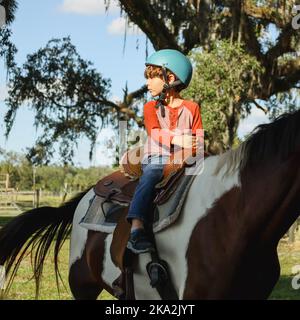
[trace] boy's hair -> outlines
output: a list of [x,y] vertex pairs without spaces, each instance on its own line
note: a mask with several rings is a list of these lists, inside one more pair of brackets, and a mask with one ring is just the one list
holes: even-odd
[[[151,78],[158,77],[162,79],[163,79],[163,75],[162,68],[159,66],[147,65],[144,72],[144,75],[146,79]],[[170,76],[168,75],[172,74],[175,76],[175,80],[178,80],[177,76],[173,73],[170,70],[166,69],[167,76]],[[180,85],[175,88],[174,89],[178,92],[180,92],[183,88],[184,90],[184,86]]]
[[[145,69],[144,75],[146,79],[150,78],[159,77],[162,79],[163,79],[163,75],[162,68],[160,66],[156,66],[148,65]],[[168,76],[173,73],[170,70],[166,69],[167,75]]]

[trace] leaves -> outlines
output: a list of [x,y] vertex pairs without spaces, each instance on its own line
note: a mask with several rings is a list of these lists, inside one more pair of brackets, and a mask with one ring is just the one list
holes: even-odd
[[[201,103],[209,145],[218,144],[221,150],[228,148],[236,142],[236,132],[240,117],[246,117],[250,109],[250,103],[256,99],[271,100],[274,95],[288,97],[283,93],[298,87],[299,77],[299,57],[290,57],[299,51],[299,43],[300,33],[291,28],[291,9],[294,1],[258,0],[235,1],[187,0],[120,0],[121,14],[140,27],[152,43],[155,49],[170,48],[178,49],[187,54],[192,50],[203,50],[203,57],[194,57],[199,70],[192,85],[186,95]],[[119,120],[128,120],[129,127],[142,126],[142,119],[138,114],[146,90],[141,87],[132,97],[126,91],[123,102],[116,104],[108,100],[110,88],[110,79],[105,79],[92,67],[91,63],[80,58],[69,38],[51,40],[46,47],[29,56],[27,61],[22,68],[17,68],[13,61],[13,48],[8,41],[2,55],[6,55],[13,70],[11,76],[8,109],[5,120],[8,135],[12,127],[17,110],[26,103],[36,112],[35,123],[36,127],[43,127],[44,133],[38,138],[36,146],[29,150],[28,157],[34,161],[47,163],[58,145],[60,154],[64,162],[72,161],[77,140],[84,135],[90,140],[92,150],[99,128],[111,124],[116,130]],[[277,42],[267,37],[266,32],[271,24],[280,32]],[[271,109],[277,107],[281,101],[273,100]],[[5,0],[14,8],[15,1]],[[104,0],[108,9],[110,0]],[[231,40],[223,42],[219,40]]]
[[[13,152],[2,152],[0,164],[0,174],[9,174],[10,187],[20,190],[32,190],[33,186],[33,171],[35,171],[35,188],[55,192],[59,192],[66,191],[70,192],[75,191],[82,191],[93,185],[103,176],[109,173],[112,170],[107,167],[100,167],[80,168],[66,165],[62,166],[58,165],[34,166],[28,160],[25,155]],[[62,190],[66,185],[68,190]]]
[[[178,49],[187,55],[193,48],[202,48],[206,50],[211,50],[216,40],[230,40],[231,42],[244,43],[246,51],[257,59],[265,69],[265,73],[261,75],[260,81],[262,86],[258,91],[251,92],[250,97],[266,100],[275,93],[290,90],[300,79],[300,63],[289,73],[290,68],[277,68],[277,58],[286,53],[299,53],[300,33],[291,27],[291,21],[294,15],[292,11],[295,2],[271,0],[262,1],[254,0],[237,1],[187,0],[118,0],[123,10],[122,14],[126,16],[143,30],[156,50],[167,48]],[[272,28],[276,30],[279,35],[278,39],[274,40],[266,36],[266,32],[270,33]]]
[[0,28],[0,58],[3,58],[8,69],[8,71],[16,65],[15,62],[14,58],[17,51],[17,50],[14,44],[12,43],[10,38],[12,33],[11,30],[6,27],[2,27],[4,28]]
[[264,71],[255,58],[247,54],[241,45],[233,45],[228,41],[217,41],[210,52],[196,50],[190,55],[195,67],[192,81],[188,89],[185,90],[184,96],[198,102],[202,107],[201,111],[208,144],[219,143],[219,151],[225,150],[233,145],[236,137],[236,133],[240,117],[245,117],[249,110],[246,104],[244,104],[248,91],[259,85],[255,80],[258,74]]
[[5,116],[6,130],[6,137],[10,133],[18,109],[25,104],[35,111],[35,128],[42,127],[44,133],[38,138],[36,146],[29,151],[29,157],[36,163],[47,163],[52,156],[55,143],[59,143],[60,147],[59,152],[65,162],[71,162],[74,154],[74,149],[79,138],[85,135],[91,142],[91,146],[95,143],[100,124],[98,120],[108,118],[111,111],[111,103],[107,98],[110,92],[110,80],[105,78],[92,67],[92,63],[81,58],[68,38],[51,40],[45,47],[28,56],[26,63],[20,68],[15,66],[10,74],[9,91],[9,96],[6,101],[8,110]]

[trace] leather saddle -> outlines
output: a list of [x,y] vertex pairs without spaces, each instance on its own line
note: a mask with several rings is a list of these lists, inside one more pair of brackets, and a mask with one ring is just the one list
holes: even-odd
[[[142,159],[142,151],[143,147],[137,147],[125,153],[121,160],[120,169],[103,178],[95,185],[94,190],[96,194],[102,197],[107,201],[114,201],[125,205],[130,204],[140,176],[142,175],[141,162],[137,162]],[[184,149],[171,155],[169,163],[165,164],[163,174],[163,179],[156,186],[157,193],[153,203],[158,204],[162,204],[166,202],[176,189],[176,186],[184,173],[185,168],[194,164],[195,158],[193,155],[194,150],[190,149]]]

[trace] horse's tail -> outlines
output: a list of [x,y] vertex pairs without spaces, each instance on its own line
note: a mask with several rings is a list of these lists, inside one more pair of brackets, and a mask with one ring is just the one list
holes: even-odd
[[54,249],[54,266],[57,286],[59,291],[59,278],[61,279],[58,267],[58,254],[64,242],[70,233],[74,214],[76,207],[87,191],[84,191],[69,201],[63,204],[59,207],[44,207],[36,208],[21,214],[14,218],[0,230],[0,265],[5,267],[6,276],[10,273],[5,292],[6,294],[10,288],[20,264],[23,258],[29,253],[31,254],[31,259],[33,266],[33,271],[36,284],[36,299],[39,293],[41,275],[42,275],[44,261],[48,253],[52,241],[56,238]]

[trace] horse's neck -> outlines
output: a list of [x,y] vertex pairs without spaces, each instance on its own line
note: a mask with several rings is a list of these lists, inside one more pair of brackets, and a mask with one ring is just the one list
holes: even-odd
[[260,230],[261,234],[259,235],[261,243],[277,243],[284,234],[299,215],[300,211],[300,172],[299,168],[300,156],[296,154],[284,162],[279,162],[275,165],[269,164],[262,166],[257,165],[254,171],[249,170],[242,174],[242,194],[245,204],[245,214],[248,215],[249,226],[255,230]]
[[226,164],[219,170],[215,173],[220,161],[220,156],[211,156],[204,161],[204,167],[202,172],[197,176],[195,178],[190,191],[190,197],[194,207],[193,211],[197,217],[199,219],[208,214],[210,209],[212,208],[232,189],[240,186],[239,174],[237,170],[228,174],[226,174],[227,167]]
[[[240,174],[239,167],[227,173],[227,169],[230,164],[225,162],[215,175],[216,168],[218,168],[222,156],[216,156],[205,159],[203,172],[198,176],[195,179],[191,189],[192,200],[195,206],[195,213],[198,217],[198,221],[203,217],[214,212],[219,216],[219,221],[223,221],[222,214],[228,215],[228,219],[231,224],[223,228],[234,229],[234,224],[238,229],[232,232],[241,232],[240,237],[256,236],[266,243],[276,243],[284,234],[300,213],[300,173],[298,168],[300,160],[296,153],[294,157],[284,163],[279,163],[275,166],[268,165],[262,166],[258,165],[252,169],[246,170]],[[220,208],[225,212],[219,212]]]

